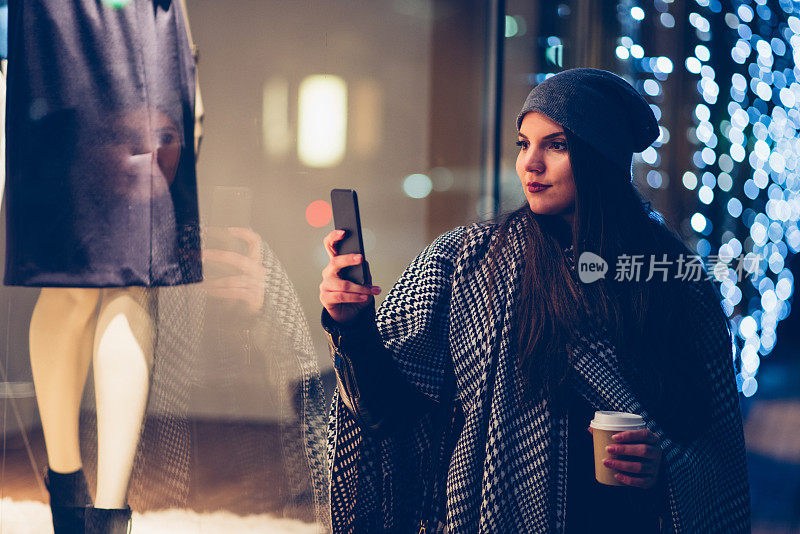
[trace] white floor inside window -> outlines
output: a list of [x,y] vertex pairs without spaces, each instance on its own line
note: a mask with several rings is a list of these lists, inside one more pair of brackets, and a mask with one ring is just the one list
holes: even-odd
[[[318,534],[324,531],[318,525],[300,522],[296,520],[277,518],[267,515],[238,516],[227,512],[199,513],[188,510],[160,510],[140,514],[134,511],[131,534],[227,534],[231,533],[244,534]],[[49,505],[40,502],[30,501],[14,501],[4,497],[0,502],[0,534],[52,534],[52,526]]]

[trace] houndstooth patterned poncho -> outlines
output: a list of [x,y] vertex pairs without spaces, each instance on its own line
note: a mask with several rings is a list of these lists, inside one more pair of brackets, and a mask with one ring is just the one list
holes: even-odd
[[[422,393],[438,403],[446,372],[455,372],[456,400],[462,408],[465,422],[448,436],[455,445],[440,496],[434,515],[448,533],[563,533],[566,509],[567,415],[551,409],[546,400],[526,401],[513,378],[516,370],[511,332],[515,292],[524,255],[523,224],[520,217],[513,225],[498,267],[497,297],[490,306],[485,255],[496,235],[491,224],[479,223],[455,229],[437,238],[407,268],[377,311],[376,320],[380,337],[406,379]],[[711,282],[687,283],[687,310],[697,327],[692,346],[698,358],[702,358],[712,389],[712,426],[687,446],[669,438],[643,408],[620,373],[613,346],[597,335],[586,332],[569,375],[572,385],[596,409],[641,413],[648,428],[660,437],[666,498],[663,531],[706,534],[750,532],[749,496],[742,425],[732,363],[731,342],[724,324],[712,322],[711,307],[720,305]],[[430,413],[422,417],[412,429],[381,436],[361,429],[336,393],[332,405],[328,442],[331,477],[331,510],[333,532],[417,532],[422,514],[422,489],[431,477],[432,441],[436,440]]]

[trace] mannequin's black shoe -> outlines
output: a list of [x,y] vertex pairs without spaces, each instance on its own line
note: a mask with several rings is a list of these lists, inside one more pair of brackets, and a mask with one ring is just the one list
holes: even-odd
[[89,507],[86,510],[85,534],[128,534],[130,525],[132,512],[130,506],[120,509],[108,509]]
[[54,534],[84,534],[85,514],[86,508],[92,505],[92,500],[88,490],[88,486],[82,469],[69,473],[58,473],[48,468],[44,475],[45,484],[50,495],[50,506],[53,520]]

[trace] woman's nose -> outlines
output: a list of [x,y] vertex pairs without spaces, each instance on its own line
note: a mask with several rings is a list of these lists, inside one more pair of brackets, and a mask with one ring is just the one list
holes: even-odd
[[545,167],[542,153],[539,151],[532,148],[527,151],[524,162],[525,169],[530,172],[539,172],[543,171]]

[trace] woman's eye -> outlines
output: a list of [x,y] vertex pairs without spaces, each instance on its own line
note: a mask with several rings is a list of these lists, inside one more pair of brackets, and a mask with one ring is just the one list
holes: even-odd
[[159,135],[159,140],[160,146],[164,146],[169,145],[174,143],[176,139],[175,135],[169,132],[164,132]]
[[[557,141],[553,141],[555,142],[551,142],[549,146],[553,148],[558,151],[566,150],[567,147],[565,142]],[[530,142],[521,140],[516,142],[516,145],[523,149],[527,149]]]

